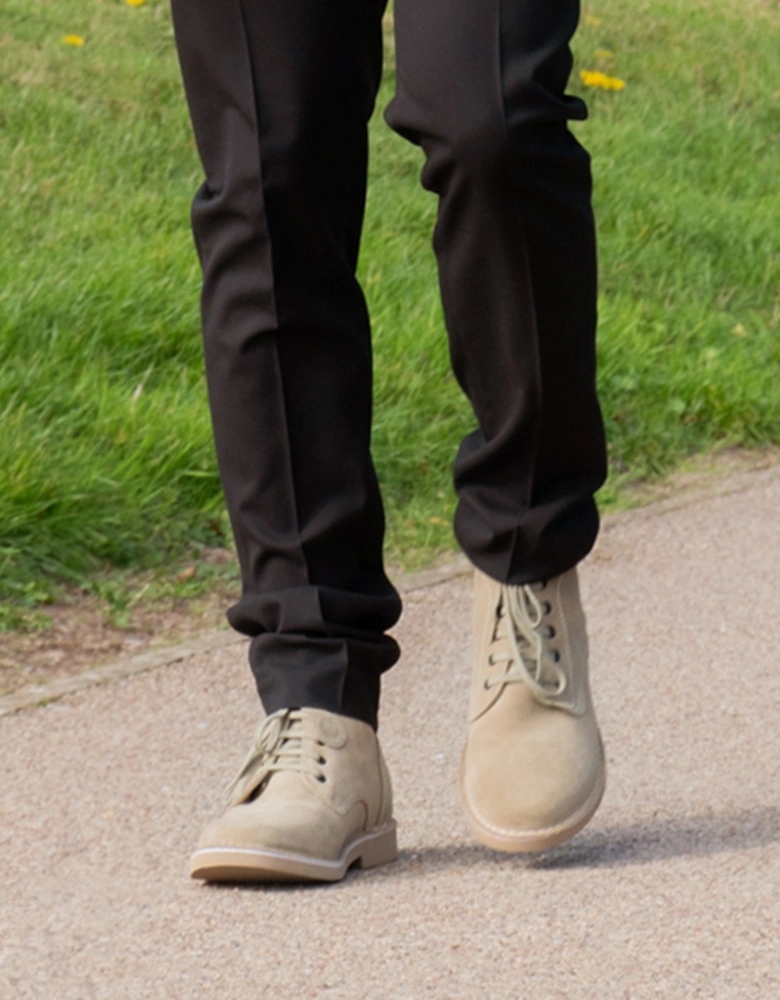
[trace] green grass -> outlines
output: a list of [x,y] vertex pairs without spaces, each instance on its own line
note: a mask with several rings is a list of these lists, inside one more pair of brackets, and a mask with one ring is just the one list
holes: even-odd
[[[119,0],[4,0],[0,20],[0,206],[4,249],[0,259],[0,559],[0,628],[45,600],[60,581],[88,581],[98,568],[160,566],[228,538],[207,414],[197,308],[199,277],[188,228],[188,204],[200,177],[180,86],[167,5],[159,0],[134,8]],[[577,39],[572,91],[588,96],[592,118],[576,130],[593,154],[601,266],[600,385],[610,444],[611,477],[601,497],[606,505],[619,502],[623,483],[670,472],[685,457],[720,445],[780,442],[780,188],[776,182],[780,165],[780,7],[760,0],[600,0],[591,4]],[[420,153],[389,132],[377,115],[372,128],[371,189],[360,270],[374,321],[376,364],[375,456],[388,509],[388,547],[393,560],[419,564],[452,545],[450,465],[458,440],[472,425],[469,409],[450,374],[430,239],[436,201],[419,188]],[[596,67],[626,80],[624,91],[584,91],[577,71]],[[389,57],[380,110],[392,94],[393,68]],[[83,47],[65,46],[62,35],[83,35]]]

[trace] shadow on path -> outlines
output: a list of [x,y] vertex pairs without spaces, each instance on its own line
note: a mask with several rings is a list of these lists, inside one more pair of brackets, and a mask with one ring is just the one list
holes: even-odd
[[581,868],[604,868],[655,863],[678,857],[703,857],[725,852],[745,851],[780,842],[780,808],[773,806],[744,809],[730,814],[671,817],[659,820],[647,819],[628,826],[586,829],[570,842],[544,853],[529,855],[500,854],[477,844],[422,848],[400,852],[398,863],[382,872],[385,876],[428,873],[457,866],[462,868],[489,864],[535,870],[559,870]]
[[[506,870],[548,870],[593,869],[656,863],[679,857],[703,857],[725,852],[739,852],[780,843],[780,807],[767,806],[747,809],[724,815],[707,815],[642,821],[630,826],[585,830],[572,841],[550,851],[535,855],[503,854],[475,844],[425,847],[401,850],[396,862],[360,875],[353,870],[342,883],[273,883],[239,886],[246,891],[260,891],[273,894],[316,889],[334,892],[350,888],[367,878],[373,882],[417,878],[451,870],[479,867]],[[220,889],[215,883],[210,889]]]

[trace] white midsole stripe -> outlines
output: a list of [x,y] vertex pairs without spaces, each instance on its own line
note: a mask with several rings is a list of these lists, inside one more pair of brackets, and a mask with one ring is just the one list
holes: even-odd
[[392,832],[395,828],[394,824],[375,831],[364,834],[347,845],[340,859],[334,861],[309,857],[290,853],[239,847],[223,847],[203,848],[196,851],[192,859],[215,855],[235,854],[259,858],[270,858],[282,861],[288,861],[304,865],[315,866],[334,870],[342,867],[350,851],[362,844]]

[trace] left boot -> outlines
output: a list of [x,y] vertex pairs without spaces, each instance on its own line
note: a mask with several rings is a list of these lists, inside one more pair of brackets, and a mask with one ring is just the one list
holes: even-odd
[[605,788],[605,764],[602,743],[591,699],[588,677],[588,643],[576,572],[574,568],[547,582],[521,586],[502,585],[477,570],[475,576],[474,660],[467,741],[462,760],[460,782],[462,800],[474,837],[494,850],[528,852],[546,850],[574,836],[594,815]]

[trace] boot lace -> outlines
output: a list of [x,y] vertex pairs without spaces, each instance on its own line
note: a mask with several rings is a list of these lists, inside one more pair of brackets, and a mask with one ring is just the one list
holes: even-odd
[[549,613],[550,607],[538,599],[537,592],[544,589],[544,583],[519,586],[501,585],[501,599],[496,612],[497,620],[493,638],[494,643],[505,637],[498,632],[501,620],[507,620],[506,633],[509,649],[504,652],[490,654],[489,660],[490,666],[505,662],[510,666],[502,676],[494,676],[485,680],[485,688],[511,683],[524,683],[537,699],[543,702],[561,695],[567,687],[567,675],[559,663],[559,653],[548,650],[545,640],[549,637],[543,624],[544,614]]
[[302,713],[298,710],[284,709],[274,713],[259,723],[255,731],[252,746],[237,776],[226,790],[227,804],[232,805],[249,800],[261,787],[273,773],[284,771],[310,774],[321,783],[327,780],[321,766],[327,763],[320,750],[325,744],[306,730]]

